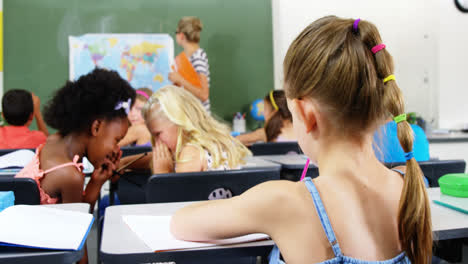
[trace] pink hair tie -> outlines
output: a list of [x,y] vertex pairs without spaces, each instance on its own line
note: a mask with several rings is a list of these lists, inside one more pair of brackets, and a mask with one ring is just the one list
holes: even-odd
[[147,99],[149,99],[148,93],[147,95],[145,92],[138,90],[137,89],[136,93],[143,96]]
[[375,54],[386,47],[385,44],[379,44],[375,46],[370,50],[374,53]]

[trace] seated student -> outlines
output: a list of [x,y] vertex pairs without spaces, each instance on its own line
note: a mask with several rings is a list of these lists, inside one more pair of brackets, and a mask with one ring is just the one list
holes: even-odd
[[[374,135],[375,147],[375,151],[377,158],[381,161],[386,163],[399,162],[405,162],[404,152],[398,140],[397,131],[397,125],[393,120],[380,127]],[[418,161],[427,161],[430,159],[429,144],[427,137],[423,129],[417,125],[413,124],[410,124],[412,131],[414,135],[414,140],[413,144],[414,158]]]
[[136,90],[136,97],[135,102],[132,107],[128,115],[128,118],[131,124],[124,138],[119,142],[118,146],[125,146],[129,145],[136,146],[151,146],[151,135],[148,130],[145,124],[144,120],[142,116],[141,111],[144,105],[152,95],[152,91],[148,88],[141,88]]
[[[46,141],[48,134],[48,130],[43,119],[40,109],[40,99],[34,94],[24,90],[14,89],[16,90],[10,90],[3,95],[2,102],[3,116],[9,125],[8,126],[0,127],[0,149],[35,148]],[[35,117],[39,131],[30,131],[29,127]]]
[[[38,147],[35,156],[31,162],[14,177],[30,177],[37,182],[41,198],[41,204],[69,203],[82,202],[90,203],[92,208],[99,195],[102,184],[111,177],[119,162],[121,152],[117,144],[126,134],[128,127],[127,115],[135,96],[135,90],[114,71],[97,69],[73,82],[68,82],[56,92],[54,96],[45,109],[45,119],[48,124],[59,132],[51,136],[45,144]],[[83,193],[84,179],[81,160],[85,155],[95,169]]]
[[387,78],[392,75],[394,69],[392,57],[384,47],[378,29],[371,23],[363,20],[341,19],[331,15],[313,22],[291,43],[284,60],[284,80],[288,104],[300,147],[320,169],[320,176],[314,179],[308,178],[301,182],[271,181],[260,184],[239,196],[229,199],[195,203],[176,212],[171,221],[171,231],[176,238],[193,241],[207,241],[254,233],[266,233],[277,243],[270,255],[270,263],[428,263],[432,254],[432,238],[430,206],[418,164],[413,156],[411,126],[404,120],[397,124],[398,136],[405,152],[407,170],[404,176],[385,167],[375,156],[372,145],[374,132],[383,121],[391,117],[398,119],[404,112],[404,103],[401,91],[395,81]]
[[297,141],[296,137],[293,130],[292,121],[292,117],[287,105],[285,94],[283,90],[276,90],[268,93],[264,98],[264,108],[265,124],[264,128],[260,128],[250,133],[242,134],[236,137],[239,141],[248,146],[258,141],[269,142],[274,142]]
[[[152,167],[153,173],[187,172],[204,171],[224,169],[234,169],[244,163],[244,158],[251,152],[237,140],[230,136],[229,127],[215,120],[203,107],[200,101],[189,92],[179,87],[169,85],[161,88],[154,93],[143,109],[143,114],[148,128],[153,137],[153,150],[151,154],[130,166],[132,168],[148,168]],[[122,165],[134,158],[134,155],[122,159]]]

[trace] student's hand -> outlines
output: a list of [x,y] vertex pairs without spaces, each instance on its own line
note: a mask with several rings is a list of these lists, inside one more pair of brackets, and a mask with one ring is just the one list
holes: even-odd
[[40,98],[33,93],[31,93],[33,101],[33,104],[34,114],[40,113]]
[[178,85],[180,85],[184,79],[179,73],[175,72],[170,72],[168,76],[169,80],[175,84]]
[[153,172],[156,173],[166,173],[173,172],[174,170],[174,165],[173,156],[171,152],[167,146],[162,142],[159,140],[157,140],[155,145],[153,148],[153,161],[152,159],[153,165]]
[[[123,152],[123,151],[119,149],[119,152],[118,152],[111,157],[111,161],[114,165],[116,170],[119,168],[120,162]],[[111,179],[112,183],[114,183],[118,181],[120,177],[120,175],[119,173],[115,173],[115,170],[113,175],[110,176],[112,177]],[[122,170],[121,174],[123,172]]]
[[[100,183],[103,183],[109,179],[114,175],[114,171],[118,168],[120,160],[121,155],[122,157],[122,152],[120,149],[118,152],[114,152],[109,156],[105,158],[105,159],[97,169],[95,169],[95,170],[91,176],[92,179]],[[118,176],[115,180],[115,181],[118,180]]]

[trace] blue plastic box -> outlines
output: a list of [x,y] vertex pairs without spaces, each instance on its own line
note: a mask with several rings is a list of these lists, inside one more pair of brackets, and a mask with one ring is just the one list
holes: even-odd
[[1,191],[0,194],[0,212],[9,207],[14,205],[15,197],[13,191]]

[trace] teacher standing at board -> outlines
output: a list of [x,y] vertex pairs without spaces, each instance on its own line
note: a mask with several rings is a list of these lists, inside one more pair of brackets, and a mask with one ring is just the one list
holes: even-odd
[[210,112],[209,90],[210,76],[208,60],[206,53],[199,45],[200,39],[200,33],[202,30],[203,26],[199,18],[191,16],[189,17],[184,17],[179,21],[176,32],[176,41],[184,50],[176,58],[177,71],[169,73],[169,80],[175,84],[184,88],[197,97],[202,103],[205,109]]

